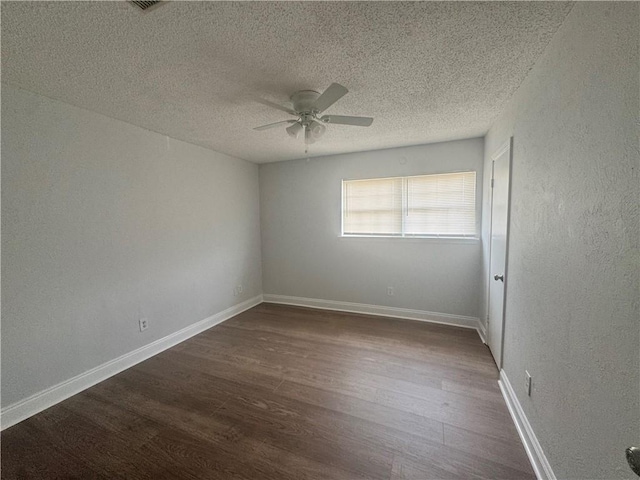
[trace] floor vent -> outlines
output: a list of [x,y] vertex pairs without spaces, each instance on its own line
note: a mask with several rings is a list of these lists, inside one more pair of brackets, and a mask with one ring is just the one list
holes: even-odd
[[143,11],[148,9],[161,3],[163,3],[159,0],[138,1],[136,0],[129,0],[131,4],[135,5]]

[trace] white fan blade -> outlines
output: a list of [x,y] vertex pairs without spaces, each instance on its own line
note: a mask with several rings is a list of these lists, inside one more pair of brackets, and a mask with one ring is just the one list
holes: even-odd
[[368,117],[342,116],[341,115],[328,115],[321,117],[321,121],[328,123],[368,127],[372,124],[374,118]]
[[336,83],[332,83],[316,100],[313,107],[313,110],[320,112],[324,111],[347,93],[348,89],[341,85]]
[[263,105],[271,107],[290,114],[296,116],[298,115],[295,111],[291,109],[273,102],[260,98],[256,98],[255,100],[259,103],[263,104]]
[[255,130],[264,130],[287,124],[296,123],[296,120],[288,120],[284,121],[281,121],[252,128]]

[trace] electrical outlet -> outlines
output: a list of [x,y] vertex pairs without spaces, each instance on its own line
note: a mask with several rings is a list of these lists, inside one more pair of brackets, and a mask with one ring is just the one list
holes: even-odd
[[148,328],[148,319],[146,318],[142,318],[140,319],[139,320],[139,325],[140,333]]
[[387,295],[390,296],[394,296],[394,287],[390,286],[388,286],[387,291]]
[[525,386],[526,392],[528,396],[531,396],[532,390],[532,378],[529,372],[525,370]]
[[241,285],[239,285],[234,288],[234,296],[236,296],[240,295],[243,291],[243,286]]

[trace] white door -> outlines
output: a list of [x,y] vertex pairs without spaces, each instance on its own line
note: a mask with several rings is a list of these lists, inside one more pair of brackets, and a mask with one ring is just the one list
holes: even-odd
[[510,171],[512,144],[512,139],[496,152],[492,158],[493,164],[492,172],[491,207],[490,267],[488,323],[488,344],[499,369],[502,364],[502,353],[504,326],[504,314],[506,283],[509,207]]

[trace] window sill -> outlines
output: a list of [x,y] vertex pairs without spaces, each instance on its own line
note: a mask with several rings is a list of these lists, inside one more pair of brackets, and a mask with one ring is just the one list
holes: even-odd
[[406,241],[428,242],[439,243],[470,244],[480,243],[480,237],[457,237],[435,236],[396,236],[374,235],[339,235],[339,239],[353,239],[379,241],[386,240],[397,241],[395,240]]

